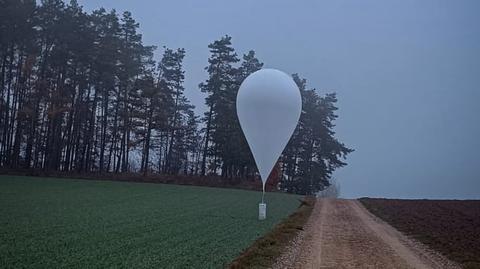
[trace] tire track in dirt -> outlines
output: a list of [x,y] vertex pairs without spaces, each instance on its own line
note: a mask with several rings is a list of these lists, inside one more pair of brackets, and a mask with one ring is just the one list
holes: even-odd
[[273,267],[278,268],[459,268],[458,266],[420,244],[409,239],[389,225],[379,219],[370,213],[356,200],[332,199],[319,199],[316,204],[305,230],[301,233],[292,246],[277,262]]

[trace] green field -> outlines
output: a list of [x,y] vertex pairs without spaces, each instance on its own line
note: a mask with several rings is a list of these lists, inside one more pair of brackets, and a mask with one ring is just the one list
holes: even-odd
[[60,267],[91,268],[221,268],[232,260],[245,248],[297,208],[299,196],[275,193],[267,193],[266,198],[268,205],[268,220],[261,222],[257,220],[260,192],[200,187],[137,183],[5,176],[0,176],[0,268],[56,268]]

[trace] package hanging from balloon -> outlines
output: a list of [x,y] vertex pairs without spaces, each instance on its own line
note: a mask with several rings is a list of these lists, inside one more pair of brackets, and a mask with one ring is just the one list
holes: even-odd
[[273,69],[261,69],[251,74],[241,83],[236,100],[236,104],[237,114],[241,128],[244,134],[253,156],[262,180],[262,201],[259,205],[259,220],[266,220],[266,204],[264,203],[265,185],[269,175],[293,133],[297,125],[302,109],[302,100],[300,91],[294,80],[288,75],[281,71]]
[[259,220],[265,220],[266,218],[266,203],[259,203],[259,217],[258,215]]

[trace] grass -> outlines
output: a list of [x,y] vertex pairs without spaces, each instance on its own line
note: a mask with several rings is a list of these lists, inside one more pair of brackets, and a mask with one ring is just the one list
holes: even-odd
[[43,178],[0,176],[0,268],[60,268],[153,268],[220,268],[227,265],[258,238],[265,234],[297,208],[299,196],[276,193],[265,194],[268,205],[268,219],[261,222],[257,220],[258,204],[261,194],[257,192],[227,189],[139,183]]
[[286,219],[279,224],[275,226],[275,228],[264,236],[256,240],[254,244],[246,250],[236,259],[228,266],[233,269],[240,268],[270,268],[274,264],[276,260],[290,244],[300,230],[302,230],[312,212],[315,202],[315,198],[311,197],[307,197],[301,204],[297,210]]

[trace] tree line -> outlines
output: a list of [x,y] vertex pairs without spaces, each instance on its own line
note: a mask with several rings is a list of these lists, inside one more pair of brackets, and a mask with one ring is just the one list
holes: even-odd
[[[163,47],[163,54],[158,62],[153,58],[156,47],[143,44],[138,24],[129,12],[118,14],[115,10],[107,11],[102,8],[88,13],[74,0],[67,4],[60,0],[43,0],[38,4],[33,0],[0,0],[0,167],[8,169],[24,169],[78,173],[128,173],[186,175],[197,176],[220,175],[226,179],[254,177],[257,173],[256,166],[240,127],[236,114],[235,99],[241,82],[250,74],[262,68],[263,64],[252,50],[239,57],[232,45],[231,37],[226,35],[208,45],[210,55],[206,68],[209,77],[198,85],[205,95],[206,113],[195,116],[194,107],[184,95],[184,74],[183,61],[187,52],[182,48],[175,49]],[[287,191],[306,194],[313,193],[326,187],[334,170],[345,165],[344,158],[352,151],[334,137],[334,124],[337,98],[333,92],[320,97],[316,90],[307,88],[306,80],[294,73],[293,77],[302,92],[303,106],[299,124],[278,163],[282,172],[281,188]]]

